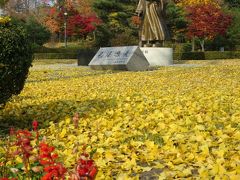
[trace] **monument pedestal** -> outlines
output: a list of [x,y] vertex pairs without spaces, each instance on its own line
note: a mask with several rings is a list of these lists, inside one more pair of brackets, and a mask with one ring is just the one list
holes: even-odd
[[144,55],[148,61],[150,65],[150,67],[159,66],[165,66],[172,65],[173,63],[173,50],[172,48],[156,47],[142,47],[140,48]]

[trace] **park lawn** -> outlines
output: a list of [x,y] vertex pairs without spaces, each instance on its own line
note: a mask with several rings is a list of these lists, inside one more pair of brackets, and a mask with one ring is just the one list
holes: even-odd
[[[1,126],[6,127],[14,125],[20,128],[27,127],[33,119],[38,120],[42,126],[41,135],[46,137],[47,141],[56,147],[60,160],[68,167],[73,167],[77,156],[81,153],[82,145],[87,144],[87,152],[96,151],[93,157],[99,169],[97,179],[111,179],[115,177],[119,179],[126,179],[130,177],[135,178],[147,176],[159,176],[163,179],[194,177],[204,179],[214,178],[227,179],[240,179],[240,65],[237,61],[213,65],[206,63],[202,66],[190,67],[162,67],[157,70],[141,72],[128,72],[94,71],[84,67],[71,67],[54,70],[46,69],[32,69],[22,93],[11,100],[4,109],[0,110]],[[80,116],[78,129],[74,127],[71,118],[77,112]]]

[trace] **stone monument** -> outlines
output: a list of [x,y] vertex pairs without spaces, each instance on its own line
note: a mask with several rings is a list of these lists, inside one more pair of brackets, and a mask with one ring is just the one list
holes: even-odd
[[100,48],[100,49],[93,58],[89,64],[90,68],[96,70],[108,70],[106,69],[113,70],[121,70],[136,71],[140,71],[147,70],[149,66],[149,63],[138,46],[125,46],[121,47],[110,47]]

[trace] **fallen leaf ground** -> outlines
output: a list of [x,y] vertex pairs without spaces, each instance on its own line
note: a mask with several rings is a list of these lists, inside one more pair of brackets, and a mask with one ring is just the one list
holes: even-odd
[[[125,179],[129,178],[138,179],[154,178],[165,179],[179,178],[200,179],[240,179],[240,71],[240,63],[233,62],[210,64],[205,63],[202,67],[163,67],[153,71],[139,72],[126,72],[94,71],[81,67],[72,67],[51,70],[47,69],[32,69],[24,89],[20,95],[15,97],[7,104],[5,108],[0,110],[1,129],[14,125],[20,128],[27,127],[31,120],[36,119],[41,122],[43,128],[40,133],[45,135],[48,142],[54,145],[58,150],[60,157],[67,167],[73,166],[83,144],[88,144],[88,151],[97,150],[93,157],[99,169],[97,179]],[[80,115],[79,129],[75,129],[70,119],[77,111]]]

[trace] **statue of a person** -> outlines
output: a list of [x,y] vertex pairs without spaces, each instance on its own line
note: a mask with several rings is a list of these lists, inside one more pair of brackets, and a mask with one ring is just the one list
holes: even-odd
[[159,46],[163,45],[163,42],[170,39],[170,35],[165,22],[165,10],[167,2],[167,0],[139,0],[138,6],[137,7],[136,12],[138,16],[142,17],[142,23],[140,29],[140,46],[143,46],[143,43],[146,43],[151,46],[154,45]]

